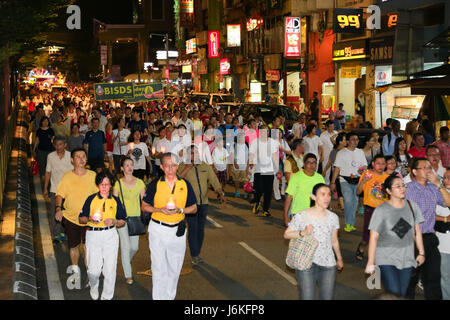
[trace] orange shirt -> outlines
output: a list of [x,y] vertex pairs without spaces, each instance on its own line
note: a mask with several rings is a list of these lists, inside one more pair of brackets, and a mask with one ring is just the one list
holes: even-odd
[[384,194],[382,190],[382,185],[389,176],[388,174],[377,175],[371,170],[364,172],[360,178],[360,183],[364,178],[368,174],[372,175],[372,178],[366,182],[363,186],[364,197],[363,200],[363,204],[371,207],[376,208],[387,200],[388,200],[387,195]]

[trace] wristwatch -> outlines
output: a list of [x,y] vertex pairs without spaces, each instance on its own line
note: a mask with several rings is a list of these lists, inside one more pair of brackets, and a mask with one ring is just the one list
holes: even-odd
[[180,208],[180,213],[183,214],[184,214],[184,212],[183,208]]

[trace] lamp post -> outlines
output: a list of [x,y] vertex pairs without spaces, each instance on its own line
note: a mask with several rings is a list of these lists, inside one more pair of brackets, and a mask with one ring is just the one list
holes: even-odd
[[168,33],[163,34],[157,33],[150,33],[150,38],[154,35],[164,37],[165,44],[166,58],[166,69],[168,73],[166,91],[167,94],[168,92],[168,88],[170,77],[169,57],[169,37]]

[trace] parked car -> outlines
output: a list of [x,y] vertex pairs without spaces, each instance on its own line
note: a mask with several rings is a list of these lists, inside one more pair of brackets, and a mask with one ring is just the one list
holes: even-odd
[[274,118],[281,115],[285,117],[286,121],[286,125],[289,130],[292,126],[299,118],[299,114],[291,109],[285,105],[272,104],[264,103],[244,103],[240,108],[239,114],[243,116],[245,122],[251,114],[255,117],[261,116],[264,121],[268,124],[272,122]]

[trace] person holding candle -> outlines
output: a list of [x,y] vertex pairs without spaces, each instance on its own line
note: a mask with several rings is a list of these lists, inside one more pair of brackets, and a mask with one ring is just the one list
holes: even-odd
[[356,191],[358,195],[364,193],[363,203],[364,205],[364,224],[362,240],[359,244],[356,251],[356,259],[362,262],[364,255],[364,249],[367,245],[369,241],[370,235],[368,227],[373,213],[376,207],[388,200],[383,191],[382,185],[389,175],[384,172],[386,165],[386,161],[383,155],[378,154],[373,157],[372,164],[372,170],[365,171],[360,178]]
[[153,285],[152,294],[153,300],[171,300],[175,299],[178,281],[183,263],[186,249],[185,214],[194,214],[197,212],[196,197],[191,184],[185,179],[179,179],[177,175],[178,165],[178,158],[175,154],[169,153],[164,153],[161,158],[161,167],[164,174],[160,179],[152,181],[148,186],[141,205],[141,210],[152,214],[151,220],[148,227],[151,258],[152,284]]
[[87,198],[79,215],[79,224],[87,224],[86,241],[86,248],[87,272],[89,280],[91,298],[96,301],[99,297],[99,278],[102,273],[104,277],[103,289],[100,300],[111,300],[114,295],[116,276],[117,261],[119,245],[119,237],[116,228],[120,228],[125,225],[126,213],[121,202],[116,196],[112,195],[112,185],[115,179],[109,171],[102,171],[96,175],[95,183],[100,191],[91,195]]
[[134,163],[134,170],[133,175],[142,180],[144,180],[146,172],[146,160],[149,166],[151,172],[152,166],[149,153],[148,148],[145,142],[141,142],[141,134],[139,130],[135,130],[129,137],[129,143],[125,150],[126,151],[126,155],[132,158]]

